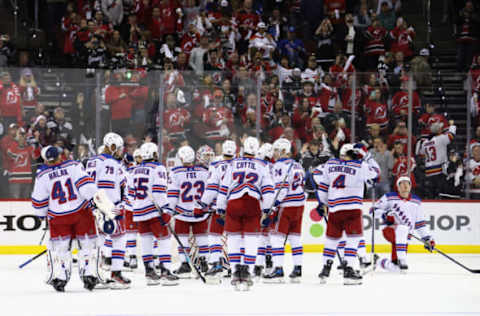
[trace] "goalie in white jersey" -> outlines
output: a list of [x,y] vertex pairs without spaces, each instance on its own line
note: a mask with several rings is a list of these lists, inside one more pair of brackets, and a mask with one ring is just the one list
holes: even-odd
[[344,144],[340,150],[340,159],[330,159],[321,168],[317,168],[313,173],[313,177],[318,189],[316,193],[319,204],[317,211],[323,217],[323,205],[328,205],[328,222],[323,256],[324,260],[324,267],[320,274],[321,282],[325,283],[329,275],[338,243],[345,231],[347,238],[345,252],[346,267],[344,269],[344,284],[361,284],[363,278],[353,268],[356,260],[358,244],[363,235],[362,214],[361,208],[364,194],[364,186],[366,182],[375,182],[379,176],[379,167],[373,158],[367,156],[363,161],[354,159],[359,155],[363,155],[363,147],[359,146],[355,148],[353,144]]
[[292,248],[293,270],[289,277],[292,282],[299,282],[302,274],[302,265],[303,247],[301,243],[301,231],[304,208],[306,198],[304,190],[305,172],[302,166],[297,162],[290,158],[291,150],[291,144],[289,140],[285,138],[279,138],[273,144],[273,148],[276,161],[273,167],[273,176],[275,187],[276,200],[274,202],[274,206],[278,208],[278,215],[271,232],[272,254],[274,269],[271,273],[264,276],[265,282],[270,283],[283,282],[284,273],[283,269],[284,253],[284,246],[287,239]]
[[410,192],[411,188],[411,181],[409,177],[401,177],[396,181],[398,192],[393,192],[383,195],[380,200],[375,203],[373,207],[374,215],[383,219],[386,226],[383,230],[383,234],[386,240],[392,244],[391,260],[385,259],[378,261],[377,265],[389,271],[399,271],[404,272],[408,269],[407,260],[408,234],[416,230],[419,233],[425,244],[425,248],[431,252],[435,246],[435,242],[426,227],[425,216],[421,204],[420,198]]
[[[123,140],[120,135],[113,133],[108,133],[104,136],[103,143],[104,146],[102,154],[90,158],[86,163],[86,170],[96,183],[98,189],[103,189],[109,199],[115,206],[115,213],[120,219],[116,220],[116,230],[109,235],[111,239],[111,280],[105,280],[110,288],[117,289],[125,289],[130,287],[131,280],[123,276],[122,272],[126,248],[124,210],[131,209],[131,204],[128,198],[128,193],[127,180],[124,169],[119,160],[122,156],[123,152]],[[107,259],[109,254],[105,252]]]
[[98,282],[95,276],[95,249],[97,232],[94,217],[89,205],[97,190],[94,182],[85,171],[81,163],[73,161],[67,161],[61,162],[59,148],[49,145],[45,150],[43,155],[46,160],[47,164],[41,171],[37,173],[31,199],[35,214],[41,218],[47,218],[50,232],[50,241],[48,245],[48,262],[51,270],[46,283],[51,285],[58,291],[63,292],[71,274],[71,255],[69,247],[71,240],[75,238],[80,242],[79,257],[79,273],[86,289],[92,290]]
[[[247,137],[243,145],[244,157],[233,159],[227,169],[221,182],[217,199],[217,212],[221,215],[226,214],[225,221],[225,229],[227,236],[227,246],[229,253],[229,260],[231,265],[235,265],[232,280],[232,286],[252,286],[251,276],[253,272],[257,251],[261,216],[262,212],[268,214],[273,204],[273,183],[268,165],[264,161],[253,158],[260,147],[257,139],[253,137]],[[240,249],[242,242],[242,234],[245,250],[244,265],[241,264],[241,257]]]
[[[181,242],[186,247],[185,252],[190,253],[189,241],[190,229],[195,238],[198,249],[198,257],[200,269],[204,273],[208,271],[208,266],[206,257],[209,251],[208,242],[208,213],[205,213],[203,209],[195,209],[195,203],[201,199],[207,185],[208,171],[206,167],[198,165],[194,165],[195,157],[195,151],[189,146],[181,146],[178,151],[178,156],[184,166],[173,168],[169,177],[167,197],[170,208],[175,212],[175,231]],[[179,247],[179,252],[182,262],[179,268],[173,272],[181,278],[190,278],[191,269],[183,252]]]
[[[142,256],[145,268],[145,274],[148,285],[156,285],[162,282],[162,285],[178,285],[178,278],[170,272],[171,254],[171,237],[167,226],[171,218],[168,208],[167,191],[167,173],[166,169],[162,164],[158,162],[158,149],[156,144],[148,142],[143,144],[140,148],[142,162],[134,167],[131,171],[131,176],[132,183],[129,184],[129,193],[133,202],[133,221],[138,224],[138,231],[141,237],[142,251]],[[158,250],[160,277],[156,272],[154,268],[153,252],[154,238],[158,239]],[[155,205],[165,210],[161,215]]]
[[[198,209],[203,209],[206,211],[211,208],[216,208],[216,201],[219,191],[221,180],[228,166],[236,153],[237,147],[234,141],[230,140],[226,140],[222,145],[222,150],[223,160],[212,162],[209,168],[209,177],[207,181],[207,186],[204,194],[196,207]],[[223,271],[222,254],[222,237],[224,230],[224,225],[221,224],[222,221],[220,216],[216,213],[209,216],[208,230],[210,255],[209,260],[211,267],[204,276],[210,279],[217,279],[218,275]]]

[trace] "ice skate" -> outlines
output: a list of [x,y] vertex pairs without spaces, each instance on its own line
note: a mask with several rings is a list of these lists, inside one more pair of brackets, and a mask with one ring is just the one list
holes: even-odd
[[147,266],[146,265],[145,270],[146,270],[145,275],[147,283],[147,286],[152,286],[160,284],[161,280],[161,277],[156,273],[154,268]]
[[262,277],[262,274],[264,267],[260,265],[255,265],[254,268],[254,276],[257,280],[258,279]]
[[130,280],[122,275],[121,271],[113,271],[111,275],[112,283],[110,283],[110,289],[126,289],[130,287],[131,280]]
[[366,269],[372,265],[372,262],[367,259],[367,257],[359,257],[359,265],[362,270]]
[[327,260],[320,274],[319,273],[320,282],[321,284],[325,284],[330,274],[331,269],[333,264],[333,260],[329,260],[331,259]]
[[205,257],[202,256],[201,258],[200,256],[196,264],[200,271],[200,272],[205,274],[209,269],[208,266],[208,264]]
[[190,265],[186,262],[182,262],[182,263],[178,269],[174,271],[173,270],[173,274],[178,276],[179,278],[183,279],[187,279],[191,278],[191,273],[192,271]]
[[132,271],[130,267],[130,265],[128,259],[125,259],[123,265],[122,271],[126,272],[130,272]]
[[235,287],[236,292],[237,291],[249,291],[250,288],[253,284],[253,282],[250,274],[248,265],[236,265],[235,270],[232,281],[232,283]]
[[102,257],[101,264],[100,266],[103,270],[110,271],[112,262],[111,259],[112,261],[111,257]]
[[362,284],[362,277],[359,273],[359,272],[354,270],[352,267],[348,266],[344,269],[344,285],[358,285]]
[[58,279],[53,279],[50,284],[51,284],[56,291],[60,292],[64,292],[66,290],[64,289],[67,283],[67,281]]
[[269,254],[268,253],[265,257],[265,274],[269,274],[271,273],[273,269],[273,265],[272,256]]
[[136,255],[132,255],[130,256],[129,265],[130,269],[132,269],[133,270],[138,268],[138,263]]
[[300,283],[302,274],[302,266],[300,265],[296,265],[293,270],[289,276],[291,284],[292,283]]
[[217,284],[221,283],[221,275],[223,271],[223,267],[221,262],[220,261],[218,262],[214,262],[210,269],[205,273],[205,277],[207,281],[207,283],[212,284]]
[[236,291],[238,291],[242,290],[242,274],[243,266],[239,264],[236,264],[234,268],[234,272],[232,274],[232,278],[231,283],[234,287]]
[[408,266],[405,260],[398,260],[398,263],[397,264],[400,269],[400,273],[405,274],[406,274],[408,270]]
[[265,274],[263,277],[263,282],[266,283],[274,284],[275,283],[284,283],[284,272],[282,267],[275,267],[275,269],[269,274]]
[[99,281],[96,277],[92,276],[83,276],[82,280],[84,285],[84,288],[90,291],[92,291],[99,282]]
[[171,273],[171,271],[164,266],[163,263],[160,263],[159,267],[161,282],[162,286],[171,286],[178,285],[179,283],[179,277]]

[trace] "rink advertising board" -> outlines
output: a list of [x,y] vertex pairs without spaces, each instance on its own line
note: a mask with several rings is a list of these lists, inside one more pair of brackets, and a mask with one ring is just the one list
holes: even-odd
[[[469,201],[435,202],[426,201],[422,203],[426,216],[427,227],[431,230],[439,249],[449,252],[466,253],[480,253],[480,203]],[[0,254],[34,254],[40,252],[44,247],[38,245],[44,230],[46,229],[45,223],[34,216],[30,201],[9,201],[0,201]],[[325,223],[318,215],[315,210],[317,203],[313,201],[307,201],[305,209],[302,227],[303,231],[302,236],[305,252],[319,252],[323,250],[323,240],[325,236]],[[380,221],[376,219],[375,226],[375,252],[388,252],[390,248],[382,235]],[[368,213],[371,203],[365,202],[363,208],[364,234],[368,250],[370,247],[372,221]],[[408,248],[408,252],[424,252],[423,246],[413,240]]]

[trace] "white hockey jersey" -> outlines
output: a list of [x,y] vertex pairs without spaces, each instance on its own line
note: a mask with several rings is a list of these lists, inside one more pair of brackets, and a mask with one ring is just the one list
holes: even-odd
[[98,189],[103,189],[112,203],[118,208],[129,208],[126,204],[121,204],[128,194],[128,189],[126,183],[126,179],[123,168],[120,162],[108,154],[102,154],[89,158],[86,163],[86,170],[92,179],[93,177]]
[[168,206],[167,195],[167,172],[165,167],[161,163],[155,162],[148,162],[146,163],[142,163],[131,169],[131,182],[129,185],[129,195],[132,202],[133,218],[134,222],[145,221],[159,216],[159,212],[151,199],[146,192],[150,192],[156,205],[163,208]]
[[42,217],[48,216],[49,219],[72,214],[79,211],[88,205],[93,196],[97,191],[94,181],[85,171],[81,163],[73,161],[67,161],[53,166],[49,166],[37,173],[31,200],[36,215]]
[[476,178],[480,177],[480,161],[476,161],[472,158],[466,162],[466,172],[465,179],[467,183],[471,183],[470,188],[471,189],[469,189],[471,193],[480,193],[480,188],[476,188],[473,184],[473,180]]
[[368,162],[355,160],[344,161],[344,160],[334,158],[329,160],[323,165],[317,167],[313,173],[313,178],[317,186],[317,196],[321,203],[328,205],[330,212],[334,212],[344,210],[360,209],[363,203],[364,189],[364,183],[372,181],[378,181],[380,173],[380,168],[374,159],[369,159]]
[[217,208],[226,210],[228,201],[241,198],[245,193],[260,201],[261,209],[270,209],[273,205],[274,191],[273,182],[269,166],[265,161],[254,158],[235,158],[228,167],[221,182],[217,199]]
[[420,142],[417,148],[417,155],[421,155],[425,157],[425,176],[432,176],[437,175],[442,173],[442,165],[448,161],[448,157],[447,148],[448,144],[450,144],[454,137],[453,133],[449,131],[449,132],[440,135],[434,136],[431,139]]
[[201,200],[203,194],[207,185],[209,173],[207,168],[203,166],[194,166],[190,167],[179,167],[173,168],[169,176],[167,196],[170,208],[179,213],[175,218],[183,221],[192,222],[202,221],[208,217],[208,214],[204,214],[204,216],[196,218],[194,217],[193,212],[196,203],[194,202]]
[[420,198],[417,196],[412,194],[408,199],[404,199],[399,196],[397,192],[392,192],[384,195],[374,204],[375,214],[374,212],[375,217],[380,217],[386,213],[394,217],[395,221],[395,224],[409,226],[410,232],[417,230],[422,238],[430,235],[426,227],[425,215],[423,211]]
[[217,161],[210,164],[209,171],[209,177],[208,177],[206,190],[201,199],[201,201],[207,205],[216,205],[216,201],[219,191],[219,187],[222,179],[229,164],[230,164],[231,160],[224,160],[220,161]]
[[[277,201],[280,203],[279,206],[284,207],[293,207],[304,206],[306,198],[304,190],[305,176],[305,172],[302,166],[297,162],[292,159],[283,158],[285,159],[279,159],[273,166],[273,178],[275,186],[275,197],[278,193]],[[288,174],[288,177],[284,177]]]

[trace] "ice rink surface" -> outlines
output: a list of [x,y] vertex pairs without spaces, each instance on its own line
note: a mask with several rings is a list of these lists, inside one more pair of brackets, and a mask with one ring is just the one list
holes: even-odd
[[[45,273],[45,256],[20,270],[17,266],[32,256],[0,256],[0,316],[80,315],[125,316],[187,315],[355,315],[480,315],[480,275],[469,273],[438,254],[409,254],[409,274],[393,274],[378,270],[365,276],[363,286],[344,286],[340,274],[333,269],[328,285],[320,285],[317,276],[321,269],[321,254],[304,254],[304,276],[301,284],[286,283],[279,285],[256,283],[249,292],[235,292],[226,278],[221,285],[204,285],[199,279],[183,280],[179,286],[169,287],[156,286],[146,287],[142,268],[135,272],[127,272],[127,276],[132,278],[133,286],[127,290],[96,290],[89,292],[83,289],[75,267],[65,293],[58,293],[44,283]],[[453,254],[452,256],[471,268],[480,269],[480,255]],[[288,254],[286,260],[286,274],[292,272]]]

